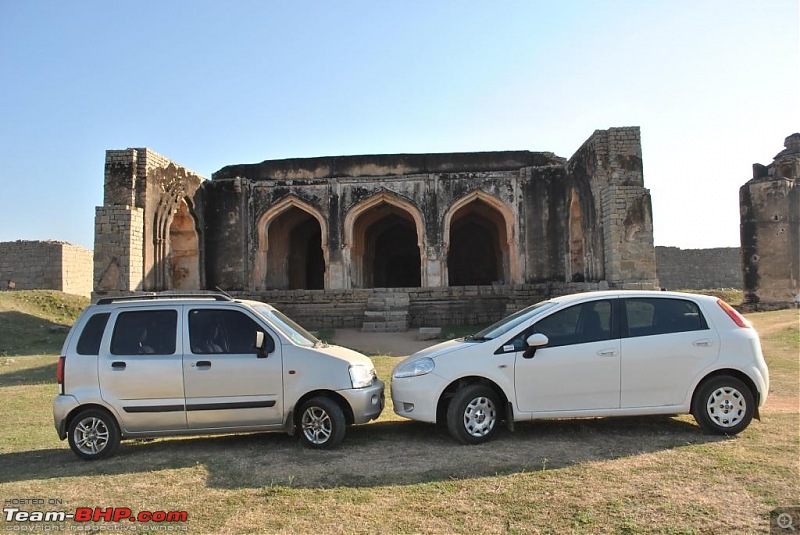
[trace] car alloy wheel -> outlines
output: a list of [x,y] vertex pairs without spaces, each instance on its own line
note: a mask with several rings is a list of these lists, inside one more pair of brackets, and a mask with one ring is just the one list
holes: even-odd
[[311,406],[303,413],[301,427],[306,438],[310,443],[318,445],[323,444],[329,440],[332,433],[332,424],[331,419],[325,410],[319,407]]

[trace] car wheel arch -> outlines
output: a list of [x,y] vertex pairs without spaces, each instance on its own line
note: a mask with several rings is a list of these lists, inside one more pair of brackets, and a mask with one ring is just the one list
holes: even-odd
[[87,410],[99,410],[108,413],[114,420],[119,430],[122,439],[126,438],[125,430],[119,417],[114,410],[102,404],[96,403],[86,403],[76,407],[70,411],[64,421],[64,429],[68,430],[72,423],[72,422],[77,415]]
[[352,425],[355,421],[352,408],[345,398],[333,390],[316,390],[308,392],[302,396],[294,403],[294,407],[291,412],[291,421],[297,426],[297,409],[303,405],[307,401],[316,397],[326,397],[337,403],[343,411],[347,426]]
[[447,421],[447,412],[449,404],[456,392],[463,387],[476,384],[486,386],[492,389],[498,397],[502,406],[505,407],[509,404],[509,399],[505,391],[495,382],[485,377],[479,376],[467,376],[456,379],[446,386],[440,395],[437,403],[436,420],[436,425],[445,425]]
[[710,380],[716,377],[725,376],[729,376],[737,379],[743,382],[751,392],[755,402],[755,407],[754,418],[760,421],[759,407],[761,395],[754,382],[748,375],[739,370],[730,368],[718,369],[708,373],[696,383],[693,390],[690,405],[691,410],[695,407],[696,399],[703,386]]

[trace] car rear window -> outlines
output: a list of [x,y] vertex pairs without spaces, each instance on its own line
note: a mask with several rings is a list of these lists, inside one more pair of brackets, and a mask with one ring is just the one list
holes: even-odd
[[625,310],[628,328],[628,337],[634,337],[692,331],[708,329],[707,323],[696,303],[688,300],[665,298],[631,298],[625,300]]
[[98,355],[102,337],[110,315],[110,313],[98,313],[90,317],[86,323],[78,341],[77,348],[77,353],[81,355]]
[[145,354],[170,355],[175,353],[176,343],[177,310],[150,310],[142,311],[121,312],[117,317],[111,343],[111,353],[117,355],[130,355]]

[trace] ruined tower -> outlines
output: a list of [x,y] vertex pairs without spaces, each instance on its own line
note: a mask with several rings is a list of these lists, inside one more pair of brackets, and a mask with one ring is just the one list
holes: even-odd
[[740,196],[742,264],[746,302],[763,307],[788,305],[800,305],[800,182],[800,133],[794,133],[785,139],[784,148],[769,165],[753,164],[753,178],[740,188]]

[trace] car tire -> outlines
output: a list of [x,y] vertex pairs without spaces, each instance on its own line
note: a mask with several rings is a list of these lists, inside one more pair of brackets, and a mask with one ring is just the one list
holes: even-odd
[[346,429],[346,420],[340,406],[334,401],[329,398],[319,396],[305,402],[300,409],[297,424],[301,441],[305,446],[316,449],[332,449],[339,445],[344,438]]
[[744,430],[752,420],[755,410],[755,399],[749,387],[739,379],[729,376],[717,376],[704,381],[696,391],[692,413],[701,428],[710,433],[725,435],[734,435]]
[[120,443],[121,436],[118,424],[110,413],[101,409],[88,409],[79,413],[71,420],[68,430],[68,439],[70,447],[77,456],[84,460],[95,460],[109,457],[115,453]]
[[486,386],[473,384],[462,388],[456,392],[448,407],[447,414],[447,423],[448,429],[453,438],[463,444],[477,444],[487,441],[498,431],[502,417],[501,408],[496,393],[490,388]]

